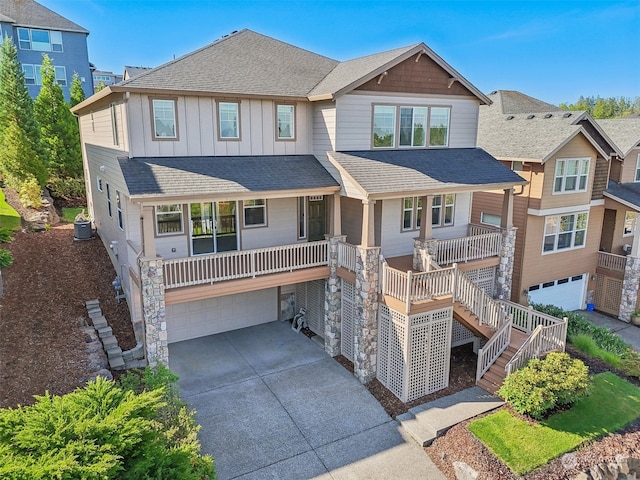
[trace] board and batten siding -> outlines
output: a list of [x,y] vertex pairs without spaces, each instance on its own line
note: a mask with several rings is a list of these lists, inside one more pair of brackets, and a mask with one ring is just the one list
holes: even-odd
[[312,108],[308,102],[295,102],[295,140],[287,141],[276,141],[275,109],[278,102],[271,100],[249,99],[223,99],[229,101],[238,101],[240,105],[240,140],[219,140],[216,98],[210,97],[182,96],[172,97],[177,99],[176,104],[178,140],[153,140],[152,115],[149,96],[140,94],[131,94],[127,104],[130,121],[131,145],[130,153],[133,157],[148,156],[222,156],[245,155],[287,155],[308,154],[312,152]]
[[449,135],[449,148],[470,148],[476,146],[478,115],[479,106],[477,99],[454,97],[410,96],[368,94],[359,92],[341,96],[336,99],[337,114],[336,121],[336,150],[340,151],[357,150],[368,150],[372,148],[372,130],[373,104],[389,104],[413,106],[451,106],[451,113]]

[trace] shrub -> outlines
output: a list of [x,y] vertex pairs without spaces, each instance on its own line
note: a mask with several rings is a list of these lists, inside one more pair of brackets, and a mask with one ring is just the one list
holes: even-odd
[[640,353],[632,350],[629,355],[625,358],[621,360],[619,368],[627,375],[632,377],[636,377],[640,378]]
[[503,398],[519,413],[526,414],[538,419],[542,418],[544,414],[558,406],[570,404],[587,394],[590,381],[588,373],[588,368],[582,361],[571,358],[568,354],[552,352],[543,359],[532,359],[526,366],[506,378],[498,393]]
[[42,206],[41,192],[41,188],[37,180],[33,176],[31,178],[20,184],[19,191],[18,190],[20,201],[25,207],[29,207],[38,208]]
[[618,355],[598,347],[595,341],[590,335],[584,334],[579,334],[570,338],[570,342],[580,351],[590,356],[599,358],[615,367],[619,367],[621,359]]
[[0,228],[0,243],[9,243],[13,241],[13,231],[12,229],[4,228]]
[[55,176],[50,178],[47,186],[51,194],[55,198],[70,198],[83,199],[86,197],[85,184],[83,177],[77,178],[72,178],[66,177],[64,178]]
[[13,258],[12,254],[9,250],[5,249],[0,249],[0,268],[3,268],[8,266],[12,264],[13,262]]

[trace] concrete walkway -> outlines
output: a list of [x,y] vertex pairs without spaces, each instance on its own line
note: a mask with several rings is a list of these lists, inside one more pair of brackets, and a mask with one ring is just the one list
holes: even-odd
[[620,335],[624,341],[633,347],[636,351],[640,351],[640,328],[631,324],[603,314],[595,311],[578,310],[575,312],[582,315],[594,324],[608,328],[611,331]]
[[219,479],[263,480],[344,479],[416,479],[445,480],[443,476],[423,450],[397,422],[389,417],[375,399],[359,381],[314,343],[302,335],[292,331],[287,323],[274,322],[262,325],[170,345],[170,368],[179,375],[183,398],[197,411],[196,418],[202,427],[199,435],[204,452],[214,455]]

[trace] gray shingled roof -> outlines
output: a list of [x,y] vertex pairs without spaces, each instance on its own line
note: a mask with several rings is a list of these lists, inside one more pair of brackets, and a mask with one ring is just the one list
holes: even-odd
[[249,30],[243,30],[225,37],[209,45],[119,84],[124,87],[238,94],[269,95],[287,97],[305,97],[339,62]]
[[640,210],[640,183],[618,183],[610,180],[606,191],[605,189],[604,195],[610,197],[614,197],[635,206]]
[[640,141],[640,117],[626,117],[617,119],[599,119],[595,121],[603,128],[605,132],[610,138],[619,148],[625,157],[632,149],[639,147]]
[[129,77],[126,79],[130,79],[134,77],[152,69],[152,67],[144,67],[128,66],[124,66],[124,76]]
[[450,148],[442,149],[388,150],[329,152],[330,159],[341,168],[371,197],[400,192],[416,192],[457,190],[464,189],[475,190],[479,187],[491,185],[513,185],[526,183],[520,176],[506,167],[486,152],[478,148]]
[[501,113],[506,114],[531,113],[560,111],[559,107],[529,96],[517,91],[509,90],[498,90],[487,95],[494,103],[493,107],[498,109]]
[[69,31],[89,34],[88,30],[32,0],[0,0],[0,11],[4,17],[8,17],[16,26],[37,27],[55,30]]
[[244,156],[222,157],[138,157],[120,160],[120,165],[130,195],[136,197],[163,195],[167,197],[215,194],[234,194],[252,192],[263,192],[283,190],[316,189],[338,187],[339,185],[313,155],[290,155],[288,156]]

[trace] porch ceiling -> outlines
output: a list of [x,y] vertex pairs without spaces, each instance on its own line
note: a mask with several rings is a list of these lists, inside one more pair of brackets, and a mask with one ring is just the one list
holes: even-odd
[[459,191],[472,191],[505,188],[526,184],[524,179],[480,148],[444,148],[439,149],[392,150],[329,152],[329,157],[336,167],[347,175],[371,198],[379,198],[426,194],[430,192],[437,193],[445,193]]

